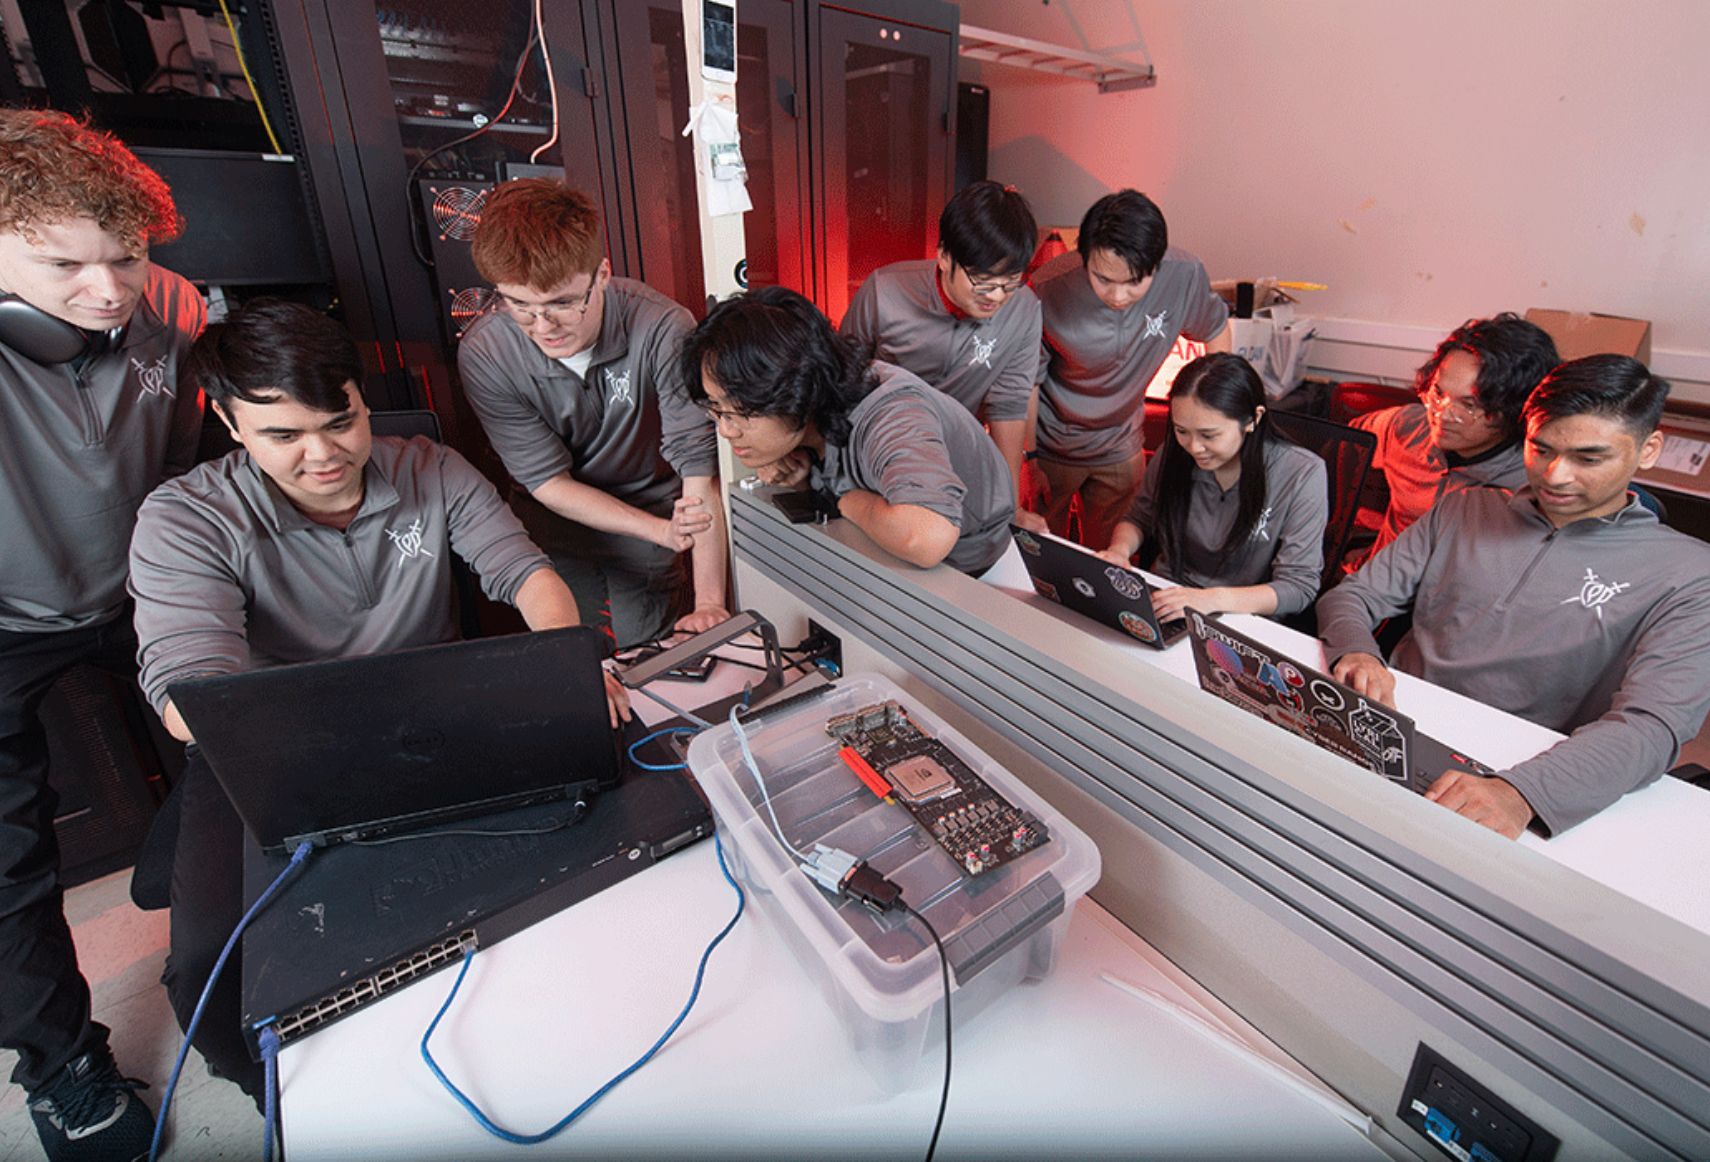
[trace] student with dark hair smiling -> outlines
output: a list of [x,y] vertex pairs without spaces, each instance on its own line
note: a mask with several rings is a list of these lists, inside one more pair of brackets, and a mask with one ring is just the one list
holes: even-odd
[[1310,606],[1319,589],[1328,501],[1325,464],[1320,457],[1278,435],[1269,425],[1262,380],[1247,360],[1228,352],[1203,356],[1184,367],[1173,383],[1170,399],[1171,436],[1149,465],[1140,493],[1101,556],[1125,566],[1147,539],[1160,546],[1156,569],[1181,583],[1153,594],[1153,608],[1160,620],[1174,620],[1190,605],[1201,613],[1291,614]]
[[1379,440],[1371,467],[1382,473],[1389,500],[1373,543],[1349,554],[1346,566],[1350,571],[1391,542],[1443,496],[1470,488],[1491,487],[1513,491],[1526,483],[1520,440],[1522,409],[1531,391],[1559,361],[1554,342],[1544,330],[1509,312],[1491,318],[1469,320],[1443,340],[1416,375],[1420,401],[1355,417],[1352,425],[1373,432]]
[[[157,489],[142,505],[130,553],[143,691],[175,737],[194,742],[171,699],[171,684],[189,677],[379,653],[454,640],[451,555],[467,561],[492,599],[514,605],[532,630],[576,625],[579,617],[573,596],[489,482],[455,451],[426,439],[374,438],[357,384],[363,371],[354,344],[338,324],[304,305],[262,298],[206,332],[191,351],[190,366],[240,448]],[[180,1025],[187,1025],[212,965],[242,912],[241,822],[194,746],[181,783],[180,828],[171,886],[171,951],[163,979]],[[221,978],[195,1043],[211,1064],[259,1101],[262,1077],[239,1031],[241,970],[230,963]],[[621,689],[607,679],[614,720],[627,709]]]
[[720,302],[683,343],[680,373],[691,399],[710,413],[736,456],[766,483],[790,487],[809,486],[836,501],[839,512],[890,553],[921,568],[943,563],[973,574],[994,564],[1010,542],[1008,527],[1014,511],[1013,493],[1001,455],[975,419],[962,406],[899,367],[869,360],[862,345],[837,334],[813,304],[793,291],[772,286]]
[[1083,543],[1104,546],[1139,488],[1144,461],[1141,434],[1144,393],[1181,334],[1206,343],[1208,352],[1228,351],[1227,307],[1212,290],[1203,265],[1189,253],[1169,247],[1167,225],[1157,205],[1136,190],[1122,190],[1094,202],[1082,220],[1075,253],[1061,255],[1036,272],[1032,285],[1041,302],[1044,354],[1037,420],[1037,455],[1029,468],[1030,507],[1044,515],[1053,533],[1066,534],[1071,501],[1080,496]]
[[1526,486],[1514,494],[1476,488],[1445,497],[1358,572],[1318,601],[1319,624],[1332,674],[1369,697],[1392,703],[1395,683],[1371,634],[1374,624],[1411,608],[1413,627],[1395,648],[1393,663],[1399,669],[1570,736],[1535,757],[1489,777],[1447,771],[1430,789],[1427,797],[1511,838],[1534,821],[1547,833],[1559,833],[1662,774],[1701,727],[1710,706],[1710,547],[1661,525],[1628,488],[1635,473],[1656,463],[1663,444],[1659,424],[1669,386],[1634,358],[1601,354],[1561,364],[1532,393],[1523,410]]
[[[1027,266],[1036,247],[1037,229],[1027,201],[1017,190],[987,180],[968,184],[949,201],[940,215],[937,258],[893,263],[873,272],[859,289],[841,323],[841,333],[871,344],[876,358],[903,368],[955,399],[985,424],[1009,467],[1020,500],[1021,470],[1035,385],[1041,328],[1039,302],[1025,283]],[[1017,511],[1017,522],[1042,532],[1045,521],[1031,513]]]

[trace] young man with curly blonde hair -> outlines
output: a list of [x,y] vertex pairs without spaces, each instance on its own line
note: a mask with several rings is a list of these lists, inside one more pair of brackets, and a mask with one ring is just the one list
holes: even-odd
[[64,913],[41,702],[55,679],[84,662],[134,679],[136,647],[125,591],[127,550],[138,505],[155,486],[192,465],[201,423],[198,394],[178,384],[178,365],[206,319],[203,302],[188,282],[148,263],[149,245],[176,237],[180,223],[167,185],[116,139],[56,111],[0,110],[0,877],[0,1044],[19,1053],[13,1080],[28,1092],[31,1112],[49,1159],[133,1158],[148,1149],[153,1117],[113,1062],[106,1028],[95,1021]]

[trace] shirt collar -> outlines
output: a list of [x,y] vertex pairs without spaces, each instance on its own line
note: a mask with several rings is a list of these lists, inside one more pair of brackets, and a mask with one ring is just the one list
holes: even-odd
[[952,319],[957,322],[969,321],[974,318],[956,306],[946,293],[943,286],[941,270],[934,264],[932,268],[933,285],[939,302]]
[[[1636,494],[1629,487],[1626,505],[1612,513],[1601,517],[1576,520],[1556,531],[1564,532],[1584,526],[1586,531],[1592,531],[1595,526],[1614,526],[1656,520],[1655,514],[1643,505]],[[1514,492],[1509,500],[1509,507],[1528,519],[1539,523],[1548,528],[1555,528],[1536,505],[1534,491],[1528,483]]]
[[[323,527],[310,519],[290,501],[276,483],[258,468],[253,458],[244,452],[244,470],[249,490],[259,500],[258,508],[273,533],[283,533],[301,529]],[[386,511],[396,507],[401,498],[393,484],[380,470],[372,453],[364,468],[364,496],[351,522],[352,526],[368,514]]]

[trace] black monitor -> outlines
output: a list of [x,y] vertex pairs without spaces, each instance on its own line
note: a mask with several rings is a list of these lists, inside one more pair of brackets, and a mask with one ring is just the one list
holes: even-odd
[[229,151],[139,148],[133,152],[168,182],[186,227],[178,240],[151,248],[152,261],[197,283],[225,286],[307,284],[330,281],[316,241],[298,162],[293,157]]

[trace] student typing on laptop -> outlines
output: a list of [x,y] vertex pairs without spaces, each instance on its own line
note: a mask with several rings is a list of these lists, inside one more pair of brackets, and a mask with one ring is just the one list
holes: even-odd
[[[576,625],[579,613],[569,590],[487,481],[458,453],[425,439],[373,438],[357,385],[363,372],[354,344],[340,326],[304,305],[260,299],[206,332],[191,351],[188,368],[241,448],[163,486],[144,501],[131,547],[131,580],[143,691],[176,737],[194,741],[170,699],[170,685],[181,679],[266,666],[371,654],[453,640],[451,554],[471,565],[490,597],[515,605],[532,631]],[[241,824],[203,760],[192,749],[182,791],[180,834],[171,886],[171,951],[164,978],[179,1023],[186,1024],[221,947],[242,914]],[[259,1101],[263,1079],[239,1032],[239,971],[229,963],[200,1028],[196,1045],[213,1066]],[[613,721],[629,712],[622,688],[607,678]]]
[[1147,537],[1159,544],[1157,568],[1182,584],[1153,593],[1153,609],[1160,621],[1175,621],[1189,605],[1203,613],[1289,614],[1308,608],[1319,589],[1328,501],[1325,464],[1317,455],[1276,435],[1265,420],[1264,391],[1259,375],[1245,359],[1226,352],[1201,357],[1183,368],[1170,391],[1171,436],[1153,458],[1130,512],[1116,527],[1102,558],[1126,567]]
[[1393,653],[1397,668],[1570,736],[1535,757],[1489,777],[1444,772],[1426,796],[1511,838],[1534,820],[1551,835],[1572,826],[1661,775],[1700,728],[1710,707],[1710,547],[1661,525],[1628,489],[1634,473],[1655,463],[1663,446],[1658,426],[1669,386],[1631,358],[1601,354],[1563,364],[1545,377],[1524,406],[1526,487],[1512,495],[1493,489],[1474,489],[1444,497],[1386,548],[1318,603],[1319,625],[1332,675],[1370,697],[1392,703],[1395,683],[1371,634],[1375,623],[1412,608],[1414,626]]

